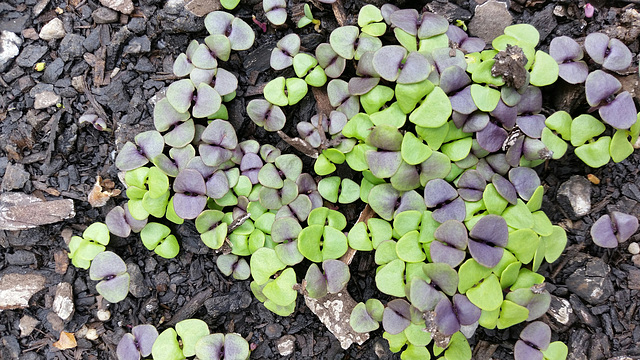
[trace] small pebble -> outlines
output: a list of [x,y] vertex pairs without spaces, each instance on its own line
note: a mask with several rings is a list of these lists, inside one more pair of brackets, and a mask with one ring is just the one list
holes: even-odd
[[101,321],[107,321],[109,320],[111,315],[109,310],[98,310],[97,313],[97,318]]
[[637,254],[632,256],[632,261],[636,267],[640,268],[640,254]]
[[640,245],[636,242],[631,242],[628,247],[628,250],[630,254],[636,255],[640,253]]
[[89,330],[88,328],[85,338],[89,340],[94,340],[98,339],[98,334],[96,330],[96,329],[91,328]]

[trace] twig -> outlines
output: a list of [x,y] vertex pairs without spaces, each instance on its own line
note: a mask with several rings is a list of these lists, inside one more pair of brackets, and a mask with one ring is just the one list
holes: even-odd
[[89,101],[96,112],[106,121],[111,122],[111,127],[115,129],[115,124],[111,121],[109,116],[106,113],[100,104],[96,101],[94,96],[88,86],[85,79],[87,75],[89,70],[87,68],[84,75],[81,79],[82,81],[83,91],[85,95]]
[[342,3],[342,0],[338,0],[332,4],[332,8],[337,21],[340,26],[345,26],[347,22],[346,16],[344,11],[344,7]]

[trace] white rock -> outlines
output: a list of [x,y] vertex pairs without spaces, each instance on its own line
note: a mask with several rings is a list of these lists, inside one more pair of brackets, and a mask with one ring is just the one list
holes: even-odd
[[636,242],[631,242],[628,247],[628,252],[634,255],[635,255],[640,253],[640,245]]
[[20,337],[25,337],[30,335],[38,324],[40,323],[40,321],[28,315],[24,315],[20,320],[19,324],[19,328],[21,332]]
[[20,51],[20,47],[23,43],[22,39],[12,32],[8,31],[2,31],[0,34],[0,71],[4,71],[9,62],[18,55]]
[[109,310],[102,309],[97,311],[97,318],[101,321],[107,321],[109,320],[111,315]]
[[277,347],[278,351],[281,356],[287,356],[293,353],[295,348],[295,337],[291,335],[286,335],[282,337],[277,341]]
[[85,338],[89,340],[94,340],[98,339],[98,334],[96,329],[90,328],[92,329],[88,329],[87,334],[86,332]]
[[53,310],[61,319],[65,321],[70,318],[74,311],[73,292],[71,284],[65,282],[57,285],[56,292],[52,306]]
[[44,40],[60,39],[65,37],[66,33],[63,26],[63,22],[58,18],[54,18],[43,26],[39,34],[39,37]]
[[43,109],[48,107],[53,106],[60,102],[60,96],[54,92],[50,91],[44,91],[35,95],[34,109]]

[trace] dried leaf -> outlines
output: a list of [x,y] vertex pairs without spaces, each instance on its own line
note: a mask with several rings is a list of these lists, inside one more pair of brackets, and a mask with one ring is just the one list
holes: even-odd
[[[114,185],[113,181],[107,179],[103,182],[100,176],[96,176],[96,182],[88,196],[88,201],[92,207],[101,207],[105,205],[110,198],[118,195],[122,192],[118,189],[113,189]],[[103,191],[103,184],[107,189],[111,189],[113,190],[109,190]]]
[[55,347],[61,350],[64,350],[74,348],[78,345],[77,344],[74,334],[63,331],[62,331],[60,335],[60,340],[52,344]]

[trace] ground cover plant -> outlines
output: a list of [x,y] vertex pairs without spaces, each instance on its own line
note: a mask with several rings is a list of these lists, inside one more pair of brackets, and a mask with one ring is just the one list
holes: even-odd
[[[223,104],[234,98],[238,79],[221,67],[231,51],[250,48],[254,32],[241,20],[225,12],[213,12],[204,20],[210,34],[203,45],[194,40],[174,64],[174,74],[180,78],[167,88],[167,97],[157,103],[154,114],[155,131],[140,133],[117,154],[116,165],[125,173],[128,203],[69,243],[74,265],[91,269],[92,279],[100,280],[108,301],[122,299],[127,270],[105,250],[109,233],[123,237],[138,231],[144,246],[167,259],[180,253],[180,240],[171,233],[171,225],[193,219],[204,245],[225,252],[216,263],[224,274],[239,279],[252,278],[251,291],[266,308],[283,317],[294,312],[299,294],[316,299],[343,291],[350,278],[348,263],[340,260],[350,249],[375,252],[375,284],[390,300],[369,299],[357,305],[351,314],[351,328],[364,333],[382,327],[391,350],[410,360],[442,356],[447,359],[471,359],[468,339],[478,326],[502,329],[527,321],[514,350],[516,359],[565,359],[568,350],[564,344],[550,341],[550,329],[536,320],[546,312],[551,300],[549,291],[539,289],[545,278],[536,273],[542,263],[558,260],[567,242],[563,228],[552,224],[541,208],[544,189],[533,167],[564,154],[570,142],[579,158],[593,168],[628,157],[640,129],[635,103],[608,71],[627,68],[631,61],[625,45],[596,35],[584,43],[587,55],[603,68],[588,72],[581,47],[564,38],[550,47],[550,54],[536,49],[540,38],[535,28],[527,24],[512,25],[489,45],[468,36],[441,16],[426,12],[368,5],[359,13],[358,24],[338,28],[311,54],[300,52],[300,40],[294,33],[280,40],[272,52],[271,65],[277,71],[293,66],[295,77],[278,76],[264,86],[264,99],[252,99],[246,107],[250,119],[270,132],[282,130],[287,121],[283,108],[295,105],[316,88],[326,86],[327,98],[335,110],[296,124],[299,147],[304,155],[314,157],[314,174],[325,177],[316,182],[297,155],[284,153],[272,146],[238,138]],[[206,354],[222,354],[241,345],[235,336],[208,335],[208,326],[197,319],[163,331],[150,350],[154,359],[208,358]],[[570,83],[585,83],[587,103],[599,112],[573,117],[564,112],[542,115],[542,89],[560,77]],[[613,213],[592,227],[593,241],[609,248],[627,239],[638,227],[623,214]],[[332,206],[358,202],[371,208],[377,216],[352,224]],[[275,24],[282,22],[282,3],[263,2],[268,19]],[[128,336],[130,357],[150,354]],[[353,61],[357,76],[342,79],[346,66]],[[352,171],[352,178],[341,177],[339,169]],[[248,357],[243,347],[237,358]]]

